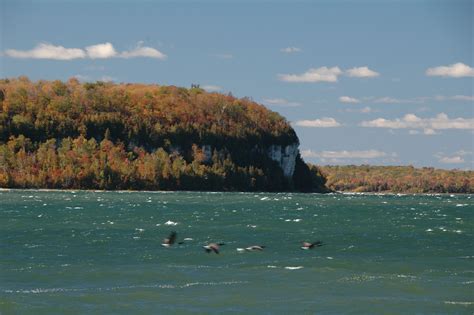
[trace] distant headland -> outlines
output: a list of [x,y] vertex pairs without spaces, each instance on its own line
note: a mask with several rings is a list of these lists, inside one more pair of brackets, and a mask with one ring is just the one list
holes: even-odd
[[27,188],[169,190],[262,191],[326,192],[325,181],[318,168],[305,163],[298,152],[299,140],[291,125],[281,116],[246,98],[239,99],[229,95],[206,92],[198,86],[187,88],[144,84],[82,83],[75,79],[66,81],[31,81],[25,77],[0,80],[0,188]]

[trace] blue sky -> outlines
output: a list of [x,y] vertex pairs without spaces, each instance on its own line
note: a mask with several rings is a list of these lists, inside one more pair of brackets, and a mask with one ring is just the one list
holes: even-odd
[[306,161],[321,164],[363,164],[431,166],[443,168],[473,169],[474,100],[473,24],[474,10],[472,1],[171,1],[1,1],[0,77],[12,77],[26,75],[32,79],[67,79],[74,76],[84,81],[111,80],[118,82],[138,82],[189,87],[193,82],[207,89],[249,97],[286,117],[293,125],[300,139],[300,148]]

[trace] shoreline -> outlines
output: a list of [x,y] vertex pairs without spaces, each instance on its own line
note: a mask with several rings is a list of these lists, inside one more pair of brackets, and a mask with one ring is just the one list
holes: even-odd
[[164,190],[106,190],[84,189],[58,189],[36,188],[0,188],[0,192],[19,191],[55,192],[68,192],[72,193],[79,192],[108,193],[158,193],[162,194],[173,193],[203,193],[214,194],[225,193],[248,194],[291,194],[314,195],[359,195],[396,196],[418,196],[416,195],[425,196],[440,196],[473,195],[473,193],[416,193],[394,192],[362,192],[340,191],[336,191],[324,193],[312,192],[295,192],[287,191],[275,192],[257,191],[253,192],[245,191],[209,191],[187,190],[176,190],[172,191]]

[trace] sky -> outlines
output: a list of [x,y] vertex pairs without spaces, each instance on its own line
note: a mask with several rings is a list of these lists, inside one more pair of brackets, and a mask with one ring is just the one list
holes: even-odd
[[85,81],[135,82],[189,87],[197,83],[206,90],[232,94],[238,97],[248,97],[285,117],[295,129],[300,140],[300,151],[307,162],[323,165],[335,164],[411,165],[422,167],[473,169],[474,133],[474,77],[473,36],[474,2],[457,0],[435,1],[281,1],[94,1],[0,0],[0,78],[26,76],[33,80],[66,80],[72,77]]

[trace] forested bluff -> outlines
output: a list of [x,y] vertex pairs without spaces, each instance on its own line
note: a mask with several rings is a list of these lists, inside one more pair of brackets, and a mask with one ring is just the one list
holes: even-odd
[[73,78],[66,81],[31,81],[26,77],[0,79],[0,188],[96,189],[115,190],[191,190],[214,191],[271,191],[324,192],[335,191],[413,193],[474,193],[474,171],[444,170],[406,166],[317,166],[304,162],[299,153],[299,139],[287,119],[248,98],[236,98],[229,94],[209,93],[197,86],[189,88],[140,84],[117,84],[106,82],[82,83]]
[[200,190],[227,191],[281,191],[326,192],[325,180],[317,167],[305,163],[298,152],[299,140],[291,126],[284,118],[247,98],[236,98],[231,95],[206,92],[197,85],[189,89],[180,87],[138,84],[82,83],[73,78],[66,82],[41,80],[33,83],[26,77],[0,80],[0,187],[7,188],[103,189],[110,190]]

